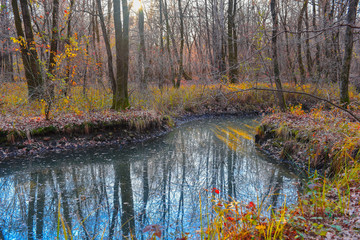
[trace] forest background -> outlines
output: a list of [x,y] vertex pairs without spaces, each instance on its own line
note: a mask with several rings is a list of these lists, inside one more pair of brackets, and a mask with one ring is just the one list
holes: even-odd
[[[358,80],[358,29],[356,22],[358,1],[313,0],[297,1],[285,0],[281,1],[189,0],[127,1],[123,0],[107,1],[94,0],[78,1],[15,1],[1,0],[0,56],[1,76],[1,104],[3,113],[18,115],[39,115],[40,109],[46,119],[50,118],[50,112],[61,112],[62,108],[80,115],[84,112],[107,109],[144,108],[155,101],[141,97],[144,89],[156,96],[158,88],[162,95],[171,86],[178,88],[183,85],[195,85],[210,86],[242,83],[249,87],[257,87],[261,84],[281,90],[284,84],[292,88],[311,83],[313,95],[324,86],[340,87],[326,98],[348,104],[350,100],[348,87],[349,75],[356,88]],[[282,92],[277,92],[279,108],[285,108]],[[71,104],[75,95],[80,98],[76,104]],[[23,110],[25,105],[34,111]],[[302,92],[307,91],[301,86]]]

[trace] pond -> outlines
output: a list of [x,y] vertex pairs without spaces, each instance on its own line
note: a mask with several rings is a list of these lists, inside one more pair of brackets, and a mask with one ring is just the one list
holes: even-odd
[[[204,118],[185,123],[171,132],[161,137],[131,146],[96,149],[46,155],[41,157],[20,160],[0,164],[0,233],[4,239],[56,239],[58,226],[70,229],[74,239],[126,239],[130,232],[136,235],[136,239],[147,239],[150,233],[141,231],[147,226],[154,225],[161,227],[163,239],[174,239],[187,232],[192,240],[198,238],[196,231],[200,229],[200,214],[206,222],[206,212],[211,212],[212,198],[233,199],[246,203],[252,201],[256,203],[262,202],[264,211],[271,206],[282,206],[285,200],[287,205],[296,202],[301,183],[301,179],[284,165],[274,162],[256,149],[253,139],[255,128],[259,123],[257,118],[228,116]],[[219,189],[219,194],[214,193],[213,188]]]

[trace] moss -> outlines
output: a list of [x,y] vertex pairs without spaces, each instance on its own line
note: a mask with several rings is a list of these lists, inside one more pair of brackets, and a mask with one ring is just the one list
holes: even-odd
[[2,137],[0,140],[1,143],[7,143],[5,142],[9,143],[14,144],[17,139],[24,138],[26,136],[25,132],[18,130],[15,129],[15,130],[8,131],[6,134],[6,137]]
[[58,132],[58,129],[56,127],[52,126],[48,126],[46,127],[42,127],[31,130],[31,135],[35,136],[44,135],[53,134]]
[[96,125],[94,123],[90,122],[85,122],[83,123],[78,127],[82,130],[80,131],[86,133],[84,134],[89,134],[92,130],[92,129],[96,128]]
[[7,142],[7,131],[1,130],[0,131],[0,144],[3,143]]

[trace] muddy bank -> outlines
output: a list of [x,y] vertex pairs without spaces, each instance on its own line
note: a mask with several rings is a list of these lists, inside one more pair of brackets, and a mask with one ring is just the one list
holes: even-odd
[[61,122],[55,119],[50,121],[40,120],[36,118],[29,121],[37,121],[41,125],[35,128],[36,124],[25,125],[26,123],[21,124],[16,130],[12,129],[0,132],[0,161],[2,161],[13,158],[29,156],[37,156],[48,153],[107,146],[117,146],[121,147],[128,144],[140,142],[166,134],[174,128],[187,122],[199,119],[221,116],[237,116],[241,117],[252,116],[257,116],[261,113],[255,111],[243,112],[230,112],[221,111],[217,112],[202,114],[188,113],[176,118],[166,116],[153,112],[138,112],[119,117],[113,115],[112,120],[103,121],[94,117],[90,120],[87,118],[72,118],[72,122],[66,121]]
[[121,147],[126,144],[142,141],[165,133],[170,130],[174,123],[170,117],[161,115],[154,112],[148,112],[144,111],[138,112],[133,111],[120,114],[113,112],[99,116],[94,114],[90,117],[80,117],[74,116],[67,118],[53,119],[49,121],[37,118],[26,121],[20,122],[16,128],[2,129],[0,133],[0,161],[15,157],[34,156],[40,155],[49,152],[60,152],[75,149],[117,145]]

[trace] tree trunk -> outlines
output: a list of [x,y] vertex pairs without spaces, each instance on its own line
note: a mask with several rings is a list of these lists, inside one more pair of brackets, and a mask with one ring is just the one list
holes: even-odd
[[1,0],[0,3],[2,7],[1,6],[0,15],[0,21],[2,28],[1,30],[2,34],[0,34],[0,41],[3,43],[0,55],[0,75],[5,81],[9,81],[13,82],[14,80],[13,56],[13,55],[10,49],[11,49],[11,42],[8,36],[10,36],[11,35],[10,28],[12,25],[10,17],[8,13],[10,1],[5,0]]
[[[276,8],[276,0],[271,0],[270,3],[271,12],[273,24],[272,39],[272,43],[273,63],[273,69],[275,78],[275,82],[277,90],[282,90],[282,86],[280,78],[280,73],[278,61],[277,50],[277,42],[278,22]],[[277,97],[279,106],[282,111],[286,111],[286,105],[284,95],[281,91],[276,92]]]
[[144,13],[142,7],[139,9],[138,16],[138,24],[140,41],[139,58],[139,66],[140,78],[141,88],[144,89],[147,87],[147,83],[148,65],[146,61],[146,48],[145,43],[144,24]]
[[[167,5],[167,0],[164,0],[164,5],[163,3],[164,10],[164,14],[166,26],[166,44],[168,55],[168,56],[170,63],[171,77],[171,81],[173,84],[174,87],[176,83],[175,80],[175,71],[171,54],[170,45],[170,39],[171,31],[169,21]],[[175,39],[173,38],[172,37],[174,48],[175,46]],[[176,54],[177,56],[177,52],[175,47],[175,56]]]
[[297,29],[298,27],[297,42],[297,51],[299,70],[300,72],[301,84],[304,84],[306,79],[305,72],[305,70],[302,59],[302,53],[301,40],[302,24],[303,20],[303,16],[305,12],[307,9],[308,0],[305,0],[305,1],[301,9],[298,20],[298,24]]
[[113,95],[114,100],[115,98],[116,85],[114,72],[113,65],[113,59],[112,54],[109,37],[106,27],[103,13],[101,5],[101,0],[95,0],[97,1],[97,5],[100,21],[100,23],[104,40],[107,54],[107,56],[109,80],[111,84]]
[[306,48],[306,53],[307,67],[308,73],[310,77],[311,79],[313,75],[312,70],[312,60],[310,46],[310,38],[309,29],[310,31],[309,24],[308,7],[308,3],[305,12],[305,18],[306,36],[305,44]]
[[[67,44],[69,45],[71,44],[71,40],[70,39],[72,35],[71,23],[72,17],[72,13],[75,0],[70,0],[70,7],[68,19],[67,24],[67,35],[66,40],[67,38]],[[71,64],[70,59],[71,61],[70,57],[66,57],[66,66],[65,81],[66,85],[64,91],[64,95],[67,96],[69,88],[70,74]]]
[[235,46],[236,42],[233,40],[236,39],[235,24],[236,4],[236,0],[229,0],[228,5],[228,54],[229,74],[229,79],[231,83],[235,83],[239,81],[237,77],[238,73],[237,66],[237,52],[235,52],[236,48]]
[[183,57],[185,37],[184,30],[184,12],[182,8],[181,1],[183,0],[178,0],[178,7],[180,19],[180,47],[179,56],[178,60],[179,68],[178,76],[176,84],[176,88],[179,88],[180,86],[182,76],[186,80],[191,80],[191,77],[185,72],[183,64]]
[[163,4],[162,0],[159,0],[159,13],[160,21],[159,19],[160,29],[160,74],[159,79],[158,86],[160,90],[163,88],[164,80],[165,80],[164,77],[163,69],[164,65],[164,46],[163,31],[164,33],[163,24]]
[[[314,39],[316,43],[316,51],[315,58],[317,73],[317,77],[320,78],[321,74],[320,56],[320,47],[319,40],[318,42],[316,35]],[[313,29],[316,33],[317,30],[316,17],[316,5],[315,0],[312,0],[313,10],[313,20],[312,18]]]
[[297,83],[297,78],[294,69],[295,65],[294,62],[291,57],[290,50],[289,36],[288,21],[288,10],[286,7],[285,10],[284,16],[282,20],[283,27],[285,32],[286,54],[287,63],[286,65],[288,76],[291,77],[295,86]]
[[[329,71],[332,66],[331,65],[331,59],[332,57],[330,52],[331,44],[328,31],[325,30],[323,33],[324,37],[323,50],[325,54],[325,58],[322,59],[323,67],[322,69],[324,74],[325,79],[327,79],[329,74]],[[329,0],[325,0],[327,1],[323,1],[323,29],[326,29],[330,24],[330,15],[328,10],[329,6]]]
[[128,81],[129,59],[129,13],[127,0],[122,0],[122,7],[123,21],[121,21],[120,6],[120,0],[113,0],[114,16],[115,35],[116,49],[116,64],[117,68],[116,81],[116,88],[115,95],[113,101],[113,108],[118,111],[123,110],[129,107],[128,91],[127,89]]
[[52,100],[54,96],[54,86],[53,82],[55,77],[55,69],[56,63],[55,58],[57,53],[58,43],[58,26],[57,26],[59,7],[59,0],[54,0],[53,3],[53,10],[52,29],[52,33],[50,41],[50,53],[48,71],[48,77],[46,85],[46,94],[48,101],[52,101]]
[[24,25],[25,34],[22,27],[22,22],[20,16],[17,0],[12,0],[12,5],[14,16],[15,25],[18,37],[20,44],[21,53],[25,71],[25,76],[27,81],[28,87],[28,95],[30,100],[41,99],[43,91],[43,80],[41,74],[40,67],[38,63],[38,58],[31,25],[31,20],[28,8],[27,0],[21,0],[20,2],[21,6]]
[[359,0],[350,0],[349,5],[347,16],[347,24],[345,36],[344,42],[345,40],[345,51],[342,66],[340,78],[340,101],[341,103],[346,105],[350,103],[349,93],[348,89],[349,81],[349,74],[351,65],[352,53],[354,41],[353,31],[352,27],[355,26],[356,18],[357,7],[359,2]]

